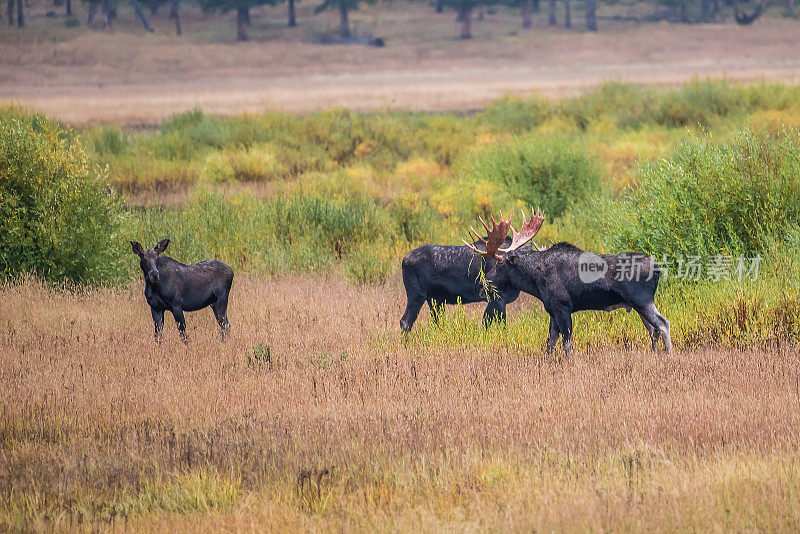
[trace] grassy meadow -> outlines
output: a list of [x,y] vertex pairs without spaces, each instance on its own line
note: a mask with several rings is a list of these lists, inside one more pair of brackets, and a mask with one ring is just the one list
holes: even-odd
[[[201,530],[559,530],[797,530],[800,525],[800,287],[800,86],[696,81],[669,91],[610,82],[577,98],[506,97],[475,113],[362,113],[335,109],[300,115],[276,112],[219,118],[197,110],[174,115],[157,128],[124,129],[114,124],[73,129],[13,107],[0,110],[4,182],[24,184],[1,194],[6,251],[0,251],[0,353],[0,530],[184,529]],[[398,267],[404,254],[423,243],[458,244],[478,218],[539,205],[549,215],[537,242],[568,241],[597,253],[637,249],[664,261],[693,256],[708,270],[718,256],[760,258],[758,277],[683,280],[667,275],[660,285],[656,306],[671,323],[675,354],[650,353],[645,330],[635,313],[583,313],[575,315],[575,357],[567,362],[543,354],[548,319],[536,300],[524,296],[509,307],[508,325],[480,326],[481,305],[448,308],[437,326],[422,315],[409,338],[401,338],[398,324],[406,302]],[[151,246],[166,236],[172,239],[167,255],[186,263],[217,257],[236,270],[229,311],[233,336],[222,344],[210,309],[187,315],[190,344],[184,347],[169,317],[161,346],[152,341],[152,323],[129,239]],[[32,210],[57,214],[54,228],[20,223]],[[42,194],[54,182],[61,193]]]

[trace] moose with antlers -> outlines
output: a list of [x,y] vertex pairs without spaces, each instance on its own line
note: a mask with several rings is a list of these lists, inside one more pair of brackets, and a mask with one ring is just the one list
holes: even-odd
[[[520,291],[528,293],[540,300],[550,317],[547,351],[552,354],[560,334],[566,357],[570,358],[572,351],[572,313],[584,310],[612,311],[619,308],[636,310],[650,335],[653,351],[657,350],[657,342],[661,339],[667,351],[671,353],[670,324],[658,311],[654,303],[660,272],[653,258],[642,253],[596,254],[585,252],[569,243],[558,243],[547,249],[541,248],[521,250],[521,246],[534,237],[542,225],[544,217],[537,214],[524,224],[519,234],[511,227],[511,219],[497,222],[492,218],[492,229],[487,228],[487,238],[472,244],[464,243],[470,250],[492,261],[485,278],[495,287],[493,298],[501,300],[508,294],[518,295]],[[511,247],[502,248],[510,228],[513,235]]]
[[[400,322],[402,331],[406,333],[411,330],[423,305],[427,302],[435,321],[438,313],[445,304],[472,303],[487,300],[483,286],[479,280],[481,269],[487,273],[497,261],[497,255],[487,257],[485,266],[475,259],[469,247],[474,247],[486,241],[475,233],[478,240],[474,244],[465,246],[425,245],[413,250],[406,255],[402,262],[402,276],[407,295],[407,307]],[[543,215],[534,213],[529,222],[524,220],[521,232],[512,238],[502,237],[498,245],[506,245],[498,252],[507,253],[522,247],[537,232],[544,220]],[[510,286],[505,288],[501,298],[490,298],[484,313],[484,323],[505,319],[505,307],[519,296],[520,291]],[[481,219],[487,232],[490,231],[485,222]]]
[[169,311],[175,319],[182,340],[187,343],[186,325],[184,311],[195,311],[210,306],[220,327],[223,341],[231,328],[227,316],[227,305],[234,274],[230,266],[218,260],[209,260],[190,265],[186,265],[166,256],[160,256],[170,243],[170,239],[163,239],[152,249],[145,250],[139,242],[131,241],[132,250],[140,259],[140,267],[145,277],[145,298],[150,307],[155,327],[155,338],[158,343],[161,338],[165,312]]

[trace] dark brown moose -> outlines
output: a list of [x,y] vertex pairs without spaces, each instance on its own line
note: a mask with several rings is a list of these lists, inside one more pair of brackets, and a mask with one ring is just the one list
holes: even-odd
[[174,317],[183,342],[188,342],[184,312],[200,310],[210,305],[220,327],[223,341],[230,331],[230,324],[227,317],[228,300],[234,274],[230,266],[218,260],[209,260],[190,265],[186,265],[166,256],[160,256],[170,243],[170,239],[163,239],[152,249],[144,250],[139,242],[131,241],[133,252],[139,256],[141,269],[144,274],[145,284],[145,297],[150,307],[155,327],[155,338],[158,343],[161,338],[165,312],[169,311]]
[[[541,226],[541,222],[527,221],[519,235],[502,216],[499,223],[492,220],[492,228],[488,230],[488,238],[478,245],[464,243],[474,252],[494,261],[485,276],[495,289],[491,298],[503,301],[508,294],[516,298],[520,291],[530,294],[540,300],[550,317],[547,351],[552,354],[560,334],[566,357],[570,358],[572,351],[572,313],[583,310],[596,310],[611,311],[619,308],[632,309],[638,313],[650,335],[654,352],[660,337],[666,350],[671,353],[670,324],[657,310],[654,301],[660,274],[659,268],[653,258],[642,253],[596,254],[586,252],[568,243],[558,243],[546,249],[542,248],[518,250],[522,244],[532,239]],[[511,228],[513,235],[513,245],[506,249],[500,248]]]
[[[480,261],[476,261],[468,246],[434,245],[429,244],[414,249],[405,256],[402,262],[402,275],[407,297],[407,306],[400,322],[402,331],[407,334],[412,328],[423,305],[427,302],[434,319],[445,304],[468,303],[487,301],[483,285],[478,281],[482,267],[486,273],[497,261],[494,257],[486,259],[486,265],[482,265]],[[494,320],[505,320],[505,307],[520,295],[510,287],[502,300],[490,300],[484,312],[484,325]],[[543,222],[543,218],[538,218],[534,215],[529,222],[524,223],[525,231],[534,233]],[[514,250],[520,246],[505,238],[500,243],[507,246],[503,251]],[[486,241],[476,234],[477,240],[473,246]],[[488,233],[488,226],[481,220]]]

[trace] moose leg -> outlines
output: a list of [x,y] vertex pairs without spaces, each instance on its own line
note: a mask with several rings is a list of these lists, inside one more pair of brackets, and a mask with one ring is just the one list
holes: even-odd
[[483,320],[484,326],[488,328],[492,321],[497,321],[505,324],[506,316],[506,311],[505,313],[506,303],[501,299],[496,299],[489,302],[483,316]]
[[420,297],[413,298],[409,296],[405,312],[400,322],[402,333],[408,333],[412,329],[413,325],[417,318],[422,306],[425,302],[425,299]]
[[549,335],[547,341],[546,347],[546,351],[548,356],[552,354],[554,350],[557,343],[558,339],[560,333],[555,319],[551,314],[549,324]]
[[431,298],[427,300],[427,301],[431,314],[433,322],[438,325],[439,319],[441,314],[444,310],[445,304],[443,303],[437,303],[437,301]]
[[164,316],[164,310],[157,310],[151,307],[151,312],[154,324],[154,335],[156,343],[160,343],[162,335],[163,330]]
[[571,314],[568,312],[558,313],[556,317],[557,324],[562,337],[563,346],[565,353],[565,357],[568,361],[572,355],[573,350],[572,343],[572,325]]
[[227,318],[227,300],[225,300],[211,305],[212,310],[219,325],[221,330],[222,341],[224,342],[230,331],[230,324]]
[[172,310],[172,314],[176,322],[180,335],[181,339],[184,343],[188,345],[188,336],[186,332],[186,324],[184,314],[182,310],[176,309],[177,310]]
[[652,349],[655,353],[657,350],[657,344],[660,337],[660,333],[658,329],[649,322],[642,313],[638,312],[642,321],[650,336]]
[[665,349],[668,353],[672,352],[670,332],[670,324],[656,309],[654,302],[650,302],[644,306],[636,308],[639,313],[653,325],[660,335],[664,345]]

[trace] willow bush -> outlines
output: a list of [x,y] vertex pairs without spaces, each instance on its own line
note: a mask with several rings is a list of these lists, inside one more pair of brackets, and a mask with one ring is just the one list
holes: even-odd
[[107,172],[93,163],[70,130],[39,115],[25,114],[13,108],[0,111],[0,275],[5,278],[32,272],[47,280],[67,280],[78,283],[115,281],[123,274],[119,252],[122,240],[119,234],[123,216],[119,201],[108,185]]

